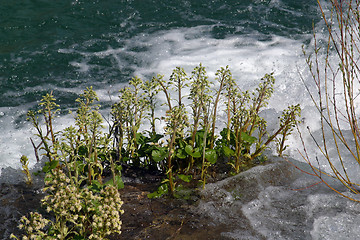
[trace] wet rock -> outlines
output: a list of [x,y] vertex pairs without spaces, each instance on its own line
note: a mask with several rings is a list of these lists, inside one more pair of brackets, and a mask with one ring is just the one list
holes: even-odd
[[[122,234],[110,236],[111,240],[132,239],[154,239],[158,240],[173,239],[185,240],[204,239],[208,240],[215,239],[317,239],[357,239],[360,233],[358,229],[360,222],[360,204],[348,200],[338,195],[322,184],[316,184],[319,180],[296,169],[293,164],[306,171],[312,171],[306,164],[290,159],[291,163],[279,158],[271,158],[266,165],[257,166],[247,171],[214,183],[207,184],[204,190],[196,192],[190,200],[165,198],[153,199],[147,198],[147,194],[156,190],[161,176],[141,172],[142,177],[138,179],[138,172],[129,169],[124,190],[120,190],[125,212],[122,216]],[[31,187],[23,183],[2,182],[0,192],[0,222],[0,239],[8,239],[9,234],[17,231],[16,226],[21,216],[31,211],[38,210],[42,211],[39,201],[42,197],[40,189],[41,181]],[[334,181],[328,177],[326,181]],[[344,187],[342,191],[347,191]]]
[[[202,193],[202,199],[198,207],[198,211],[212,218],[214,225],[229,225],[231,230],[223,231],[221,235],[233,239],[356,239],[359,233],[353,230],[354,224],[360,222],[360,206],[340,196],[322,184],[312,185],[320,181],[316,178],[299,171],[292,164],[294,164],[304,170],[311,172],[310,168],[306,164],[293,160],[291,164],[279,158],[273,158],[266,166],[258,166],[237,175],[212,184],[208,184]],[[335,181],[327,177],[326,181]],[[353,224],[346,224],[351,221]]]
[[21,217],[22,216],[27,214],[40,208],[40,200],[43,196],[39,189],[33,186],[29,186],[24,183],[13,184],[5,183],[0,183],[0,239],[10,239],[9,237],[11,233],[19,233],[17,226]]

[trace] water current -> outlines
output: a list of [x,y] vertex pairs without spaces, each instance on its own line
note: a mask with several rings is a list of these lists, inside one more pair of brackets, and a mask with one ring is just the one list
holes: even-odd
[[[153,0],[65,0],[59,1],[37,0],[0,0],[0,168],[10,166],[19,168],[19,159],[22,154],[28,155],[33,166],[35,159],[29,138],[35,132],[25,118],[27,111],[35,108],[42,96],[52,91],[61,106],[61,114],[55,121],[60,130],[72,121],[67,111],[75,108],[75,99],[86,87],[93,86],[99,96],[104,116],[108,116],[111,105],[116,99],[118,90],[135,76],[147,79],[159,73],[169,76],[173,68],[179,66],[189,72],[201,62],[206,68],[212,80],[217,69],[228,65],[239,86],[244,90],[253,89],[264,74],[273,72],[276,79],[275,91],[267,110],[261,113],[268,117],[270,127],[275,116],[290,104],[301,103],[303,111],[302,122],[315,131],[320,128],[311,101],[300,78],[300,73],[307,85],[312,81],[302,54],[302,47],[311,50],[313,26],[320,38],[324,27],[315,0]],[[312,189],[304,193],[295,193],[288,188],[305,187],[313,182],[297,175],[287,175],[288,167],[260,167],[233,178],[209,185],[203,193],[205,200],[198,205],[201,212],[226,225],[235,226],[231,231],[221,234],[226,239],[255,239],[259,236],[265,239],[356,239],[360,212],[357,204],[339,198],[333,193],[322,188],[318,192]],[[290,147],[287,154],[296,159],[301,160],[296,153],[301,146],[297,138],[290,138]],[[253,194],[248,196],[242,192],[241,184],[254,184],[248,188]],[[231,225],[244,220],[256,233],[241,228],[240,224]],[[358,175],[355,169],[351,174]],[[270,178],[265,178],[269,172]],[[309,150],[310,155],[315,151]]]
[[168,76],[174,67],[180,66],[189,71],[201,62],[206,67],[211,78],[218,68],[228,65],[239,85],[245,89],[252,89],[265,73],[274,72],[277,81],[276,92],[270,105],[278,111],[295,102],[308,102],[304,88],[299,80],[298,69],[303,70],[305,63],[301,55],[301,46],[310,44],[313,23],[317,24],[320,19],[315,1],[300,0],[248,0],[242,1],[228,0],[197,1],[177,0],[173,1],[153,0],[123,0],[95,1],[69,0],[59,1],[31,0],[19,1],[2,1],[0,8],[0,148],[0,167],[11,166],[19,166],[18,159],[23,154],[28,155],[33,164],[35,160],[29,138],[32,133],[31,127],[26,120],[26,112],[34,107],[45,93],[52,91],[62,108],[62,116],[56,120],[60,129],[68,123],[67,111],[75,106],[74,100],[86,87],[93,86],[100,97],[104,112],[108,112],[111,104],[116,99],[117,91],[133,76],[149,78],[158,73]]

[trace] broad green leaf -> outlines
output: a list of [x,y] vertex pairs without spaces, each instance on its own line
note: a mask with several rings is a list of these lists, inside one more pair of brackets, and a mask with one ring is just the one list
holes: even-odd
[[186,153],[195,158],[197,158],[201,157],[201,154],[199,149],[198,148],[192,149],[194,148],[190,145],[186,145],[185,149]]
[[164,184],[160,185],[158,189],[156,189],[158,190],[152,193],[150,193],[146,196],[148,196],[148,198],[158,198],[162,196],[163,195],[168,193],[168,186],[167,184]]
[[184,140],[180,140],[179,143],[178,143],[180,148],[184,148],[187,144]]
[[117,188],[120,189],[124,188],[124,183],[121,177],[122,176],[117,175],[116,177],[115,175],[115,179],[117,186]]
[[212,164],[215,164],[217,160],[217,154],[215,150],[213,149],[209,149],[205,151],[205,159]]
[[59,162],[59,161],[54,160],[50,162],[46,162],[44,167],[43,168],[43,172],[49,172],[53,169],[54,169],[58,166]]
[[142,144],[146,143],[148,139],[149,138],[145,137],[142,133],[136,133],[136,142],[141,145]]
[[102,185],[99,181],[95,180],[93,180],[91,186],[88,188],[96,192],[99,192],[101,189]]
[[54,169],[59,165],[59,161],[54,161],[56,160],[52,161],[49,163],[50,170]]
[[193,149],[194,148],[190,145],[186,145],[185,148],[186,153],[190,155],[192,155]]
[[164,137],[164,135],[160,134],[154,134],[156,135],[152,135],[149,140],[150,142],[154,142],[155,143],[159,141],[160,139]]
[[252,144],[257,141],[257,138],[252,136],[250,136],[246,133],[245,132],[241,132],[241,136],[242,140],[248,143]]
[[115,168],[118,172],[121,172],[122,168],[122,166],[120,165],[116,165]]
[[230,157],[234,155],[234,151],[227,146],[223,146],[222,148],[224,152],[225,156]]
[[185,182],[190,182],[192,178],[192,176],[190,175],[178,174],[178,176],[177,174],[178,178]]
[[155,162],[159,162],[163,160],[167,157],[168,153],[167,148],[163,147],[157,147],[159,148],[154,149],[151,154],[153,159]]
[[181,159],[185,159],[187,157],[186,153],[187,152],[182,149],[178,149],[176,153],[176,157],[177,157]]
[[182,199],[187,200],[191,198],[193,191],[190,189],[185,188],[183,185],[179,184],[177,186],[176,184],[175,190],[174,197],[178,199]]
[[192,157],[196,158],[200,158],[202,155],[199,148],[195,148],[193,153],[192,156]]
[[[124,188],[124,184],[122,178],[120,176],[116,175],[115,178],[115,182],[117,189],[121,189]],[[113,179],[111,179],[104,184],[106,185],[113,185],[114,187],[114,183]]]

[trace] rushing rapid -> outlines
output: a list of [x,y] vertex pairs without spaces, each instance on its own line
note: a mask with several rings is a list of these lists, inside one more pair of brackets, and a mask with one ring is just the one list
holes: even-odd
[[299,102],[309,102],[307,94],[299,78],[299,73],[305,69],[305,62],[302,56],[301,45],[310,46],[312,37],[312,25],[320,20],[316,4],[309,1],[278,0],[228,1],[215,0],[211,1],[187,1],[183,0],[171,1],[146,0],[140,1],[84,1],[78,0],[57,2],[21,0],[21,9],[18,1],[9,1],[1,4],[0,41],[0,167],[11,166],[19,166],[19,157],[23,154],[28,155],[32,162],[35,161],[29,139],[32,133],[32,128],[26,120],[26,112],[34,107],[44,94],[52,91],[61,106],[62,114],[56,121],[60,129],[68,123],[67,111],[75,106],[74,101],[85,87],[93,86],[99,95],[105,112],[116,98],[117,92],[134,75],[147,79],[158,73],[168,76],[174,67],[180,66],[189,71],[201,62],[212,78],[218,68],[229,65],[234,77],[241,88],[250,89],[256,86],[259,79],[266,73],[274,72],[276,79],[276,90],[269,107],[279,111],[291,104]]
[[[300,103],[302,110],[300,129],[305,134],[308,126],[320,143],[322,136],[317,112],[304,86],[312,87],[313,81],[303,55],[302,49],[310,53],[313,49],[313,29],[319,38],[325,37],[324,28],[316,1],[302,0],[171,0],[67,0],[59,1],[37,0],[13,0],[0,2],[0,169],[9,166],[20,169],[20,155],[28,155],[32,166],[36,163],[30,139],[35,131],[26,119],[26,113],[37,105],[43,95],[52,91],[61,107],[61,113],[54,123],[59,130],[72,123],[72,116],[67,113],[76,107],[75,99],[87,87],[93,86],[99,96],[102,114],[108,118],[111,105],[117,98],[118,91],[135,75],[146,80],[159,73],[169,77],[172,69],[178,66],[183,67],[188,73],[200,63],[205,66],[210,78],[214,79],[216,70],[228,64],[239,87],[249,91],[258,85],[258,81],[264,74],[273,72],[276,79],[275,90],[267,109],[261,113],[267,119],[270,128],[277,123],[279,112],[290,105]],[[283,161],[254,168],[237,175],[206,186],[197,208],[200,214],[209,217],[212,225],[222,229],[221,236],[227,239],[354,239],[359,236],[360,208],[358,204],[345,199],[307,175],[299,172]],[[288,142],[290,146],[286,153],[292,161],[306,170],[311,171],[296,150],[303,148],[295,130]],[[307,152],[323,171],[330,170],[309,135],[304,134],[302,139],[308,145]],[[21,180],[21,171],[7,168],[1,178],[13,184]],[[14,210],[5,205],[0,208],[0,216],[7,216],[6,224],[0,225],[0,231],[7,232],[7,224],[14,220],[9,217]],[[350,177],[359,180],[359,166],[350,162],[348,168]],[[330,154],[336,153],[333,145]],[[339,189],[347,194],[349,189]],[[3,195],[10,194],[5,189]],[[227,230],[221,226],[231,226]]]

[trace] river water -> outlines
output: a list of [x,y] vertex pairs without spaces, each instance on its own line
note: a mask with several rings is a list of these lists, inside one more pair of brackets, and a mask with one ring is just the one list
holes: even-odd
[[[279,112],[291,104],[301,103],[303,127],[309,126],[316,133],[320,126],[310,99],[300,78],[300,73],[307,85],[312,83],[302,52],[302,46],[311,52],[313,25],[320,37],[324,27],[321,21],[316,1],[302,0],[198,0],[194,1],[182,0],[167,1],[163,0],[67,0],[59,1],[37,0],[0,0],[0,169],[7,166],[20,167],[19,159],[22,154],[28,155],[33,166],[35,159],[29,138],[34,132],[26,118],[27,111],[34,108],[44,94],[52,91],[61,106],[61,114],[55,121],[60,130],[72,121],[67,111],[75,108],[74,100],[86,87],[93,86],[99,95],[104,116],[108,116],[111,104],[116,100],[118,90],[128,82],[131,77],[136,76],[147,79],[159,73],[169,76],[173,67],[182,66],[189,72],[201,62],[206,68],[211,79],[218,68],[228,65],[239,86],[244,90],[253,89],[264,74],[273,72],[276,79],[275,92],[264,115],[268,117],[270,128]],[[263,239],[356,239],[359,208],[357,204],[341,199],[331,191],[313,188],[304,193],[293,192],[290,188],[305,187],[315,182],[296,175],[286,182],[287,187],[261,178],[268,170],[259,167],[237,178],[232,178],[216,184],[209,185],[203,193],[205,197],[198,207],[217,222],[231,224],[243,218]],[[236,224],[233,230],[223,234],[224,239],[257,239]],[[251,197],[243,199],[241,189],[226,186],[240,186],[243,178],[255,183]],[[289,138],[290,147],[287,154],[300,161],[297,149],[302,147],[298,138]],[[309,156],[316,156],[316,150],[308,149]],[[350,175],[358,175],[354,169]]]
[[269,107],[279,111],[291,104],[301,102],[306,104],[309,100],[298,74],[305,68],[305,62],[302,56],[301,45],[309,46],[311,42],[312,24],[318,24],[320,17],[315,1],[301,0],[259,0],[231,1],[217,0],[210,1],[200,0],[195,1],[179,0],[172,1],[154,0],[126,0],[93,1],[71,0],[57,1],[38,0],[12,1],[1,1],[0,10],[0,143],[0,167],[13,166],[20,167],[19,158],[22,154],[28,155],[32,164],[35,160],[29,138],[33,132],[31,126],[26,120],[26,112],[35,106],[44,94],[52,91],[62,109],[62,114],[56,123],[60,129],[69,123],[67,112],[75,106],[74,100],[86,87],[93,86],[100,98],[105,114],[109,112],[110,105],[116,100],[117,91],[134,75],[147,79],[159,73],[168,77],[172,69],[179,65],[189,71],[201,62],[206,68],[211,78],[220,67],[228,65],[240,87],[244,89],[252,89],[258,84],[258,80],[266,73],[274,72],[276,79],[276,91]]

